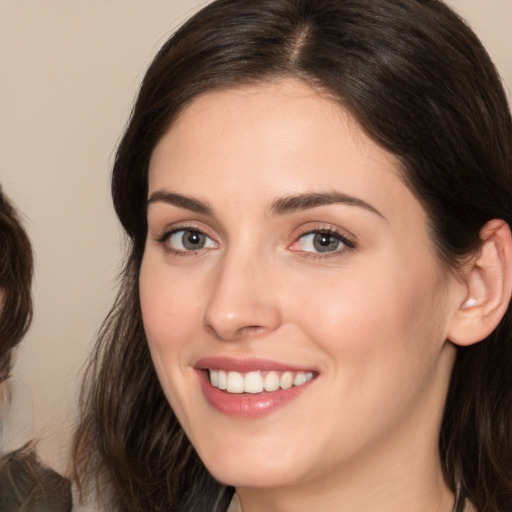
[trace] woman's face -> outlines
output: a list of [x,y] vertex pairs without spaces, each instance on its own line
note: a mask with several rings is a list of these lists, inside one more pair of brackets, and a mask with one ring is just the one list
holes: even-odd
[[155,148],[149,170],[148,236],[140,274],[140,293],[145,329],[156,370],[167,398],[204,463],[218,480],[236,486],[271,487],[318,481],[367,465],[377,471],[413,457],[436,456],[437,432],[455,353],[445,338],[457,304],[454,291],[458,284],[442,269],[429,238],[424,209],[399,177],[397,160],[367,137],[355,121],[336,103],[319,95],[301,81],[285,81],[214,92],[199,97],[185,110]]

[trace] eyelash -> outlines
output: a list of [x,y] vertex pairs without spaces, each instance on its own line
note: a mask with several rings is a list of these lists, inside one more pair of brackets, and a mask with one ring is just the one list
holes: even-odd
[[201,248],[196,250],[179,250],[175,249],[169,245],[169,240],[173,235],[182,231],[189,232],[198,233],[214,241],[212,237],[207,234],[204,230],[192,225],[182,225],[163,232],[155,237],[155,241],[162,246],[166,253],[174,256],[185,257],[192,257],[200,255],[205,248]]
[[[353,250],[357,247],[355,241],[350,239],[339,231],[329,226],[321,226],[323,227],[305,228],[301,230],[292,243],[287,246],[290,247],[298,243],[300,239],[308,235],[324,234],[333,237],[344,246],[333,251],[321,252],[306,251],[298,249],[289,249],[300,254],[301,256],[310,259],[323,259],[338,256],[344,252]],[[205,250],[210,249],[205,247],[195,250],[179,250],[172,248],[169,244],[169,240],[171,236],[182,231],[187,232],[196,232],[206,237],[216,243],[214,239],[203,230],[193,225],[183,225],[163,232],[154,238],[156,242],[162,246],[166,253],[174,256],[187,257],[199,256]]]
[[342,253],[356,249],[356,242],[340,232],[340,231],[329,226],[321,226],[323,227],[305,228],[301,229],[301,231],[289,247],[294,244],[298,243],[300,239],[308,235],[312,235],[323,234],[331,236],[341,243],[343,245],[341,248],[323,253],[317,252],[296,250],[293,252],[299,252],[301,256],[310,259],[324,259],[338,256]]

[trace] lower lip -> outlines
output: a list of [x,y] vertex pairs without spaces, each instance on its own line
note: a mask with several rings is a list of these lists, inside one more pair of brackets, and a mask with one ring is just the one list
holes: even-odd
[[283,407],[300,396],[312,381],[307,382],[299,386],[295,386],[286,390],[280,390],[273,392],[264,392],[256,394],[243,393],[241,394],[232,394],[218,389],[212,386],[205,371],[199,371],[201,387],[206,400],[218,411],[225,415],[243,418],[257,418],[270,414]]

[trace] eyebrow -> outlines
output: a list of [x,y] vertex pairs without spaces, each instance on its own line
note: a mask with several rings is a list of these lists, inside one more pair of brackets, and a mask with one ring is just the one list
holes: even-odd
[[[281,215],[298,211],[310,209],[325,205],[340,204],[359,207],[376,214],[384,219],[385,217],[378,210],[368,203],[358,198],[338,192],[326,192],[324,193],[307,193],[282,197],[273,202],[270,208],[270,213]],[[203,201],[176,193],[163,190],[157,190],[149,196],[147,203],[148,205],[156,202],[162,202],[198,213],[210,216],[214,216],[214,211],[208,202]]]
[[163,202],[177,207],[182,208],[198,213],[206,215],[213,216],[213,208],[206,202],[191,198],[183,195],[162,190],[157,190],[149,196],[147,203],[148,206],[153,203],[158,202]]
[[374,207],[368,203],[358,198],[338,192],[327,192],[323,193],[308,193],[290,196],[286,196],[278,199],[271,205],[271,213],[282,214],[304,210],[326,205],[339,204],[344,204],[350,206],[354,206],[362,208],[376,214],[384,219],[386,218]]

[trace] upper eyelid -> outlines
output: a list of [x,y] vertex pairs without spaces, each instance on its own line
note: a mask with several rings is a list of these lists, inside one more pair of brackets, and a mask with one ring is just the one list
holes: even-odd
[[208,218],[201,214],[190,216],[190,212],[184,210],[179,214],[174,214],[170,215],[164,211],[160,211],[160,214],[156,211],[151,214],[148,212],[147,218],[148,234],[159,232],[169,231],[179,229],[190,229],[200,231],[213,238],[219,238],[225,235],[221,226],[212,218]]
[[212,233],[212,229],[207,227],[203,223],[194,221],[176,221],[178,222],[162,223],[165,226],[161,227],[156,226],[152,228],[150,222],[148,225],[148,231],[150,232],[157,233],[157,236],[168,235],[183,230],[197,231],[202,233],[211,238],[213,238]]
[[355,245],[358,240],[357,236],[353,233],[346,229],[335,226],[331,224],[323,223],[318,223],[316,226],[314,222],[312,223],[307,223],[299,228],[299,231],[297,235],[295,235],[295,240],[301,236],[311,233],[319,232],[330,233],[337,235],[344,239],[348,240]]

